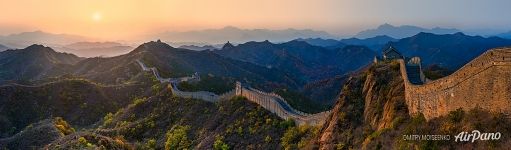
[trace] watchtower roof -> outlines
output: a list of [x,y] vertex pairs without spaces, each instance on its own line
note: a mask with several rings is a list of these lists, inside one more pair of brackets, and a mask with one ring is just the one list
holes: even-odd
[[399,51],[392,46],[389,46],[388,48],[383,51],[383,55],[385,55],[389,53],[394,52],[400,55],[402,55]]

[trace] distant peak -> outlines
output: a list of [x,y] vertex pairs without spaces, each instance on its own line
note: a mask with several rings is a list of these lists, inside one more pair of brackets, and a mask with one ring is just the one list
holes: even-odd
[[390,24],[386,23],[381,25],[377,28],[393,28],[394,26]]
[[48,48],[43,45],[38,44],[34,44],[32,45],[31,45],[25,48],[28,49],[35,49]]
[[453,34],[459,36],[464,36],[465,34],[461,32],[457,32]]
[[52,48],[44,46],[45,45],[36,44],[32,44],[34,45],[31,45],[25,48],[24,50],[34,52],[55,52]]
[[222,29],[229,30],[239,30],[239,28],[232,26],[226,26]]
[[230,41],[227,41],[227,44],[226,42],[222,48],[222,50],[230,49],[234,48],[234,45],[231,44]]
[[423,36],[432,35],[432,33],[424,32],[420,32],[415,36]]
[[36,30],[32,32],[30,33],[46,33],[44,31],[40,30]]
[[392,38],[390,36],[386,35],[378,35],[373,38]]
[[142,44],[143,46],[150,47],[167,47],[174,48],[169,45],[165,43],[160,40],[156,40],[158,41],[152,41]]

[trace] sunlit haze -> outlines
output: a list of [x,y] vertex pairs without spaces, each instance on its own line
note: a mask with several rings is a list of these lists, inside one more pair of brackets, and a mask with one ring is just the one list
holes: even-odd
[[438,26],[452,28],[470,29],[477,28],[487,28],[501,30],[509,30],[511,26],[511,19],[501,16],[505,14],[511,14],[511,1],[499,0],[482,1],[472,0],[420,0],[397,0],[379,1],[357,0],[219,0],[143,0],[51,0],[47,1],[39,0],[0,0],[0,35],[29,31],[40,30],[53,33],[67,33],[112,40],[128,39],[148,34],[169,31],[182,31],[219,28],[226,26],[233,26],[251,29],[255,28],[284,29],[289,28],[323,30],[335,34],[353,34],[361,30],[377,26],[383,23],[390,23],[396,25],[416,25],[424,27],[434,27]]

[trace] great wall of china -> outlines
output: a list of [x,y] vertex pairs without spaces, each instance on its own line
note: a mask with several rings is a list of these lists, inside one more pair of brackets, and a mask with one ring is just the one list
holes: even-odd
[[[493,112],[500,112],[511,115],[511,48],[499,48],[487,51],[447,77],[432,81],[426,78],[422,72],[420,64],[420,59],[412,59],[406,63],[404,59],[399,59],[401,76],[404,80],[405,90],[405,98],[410,114],[415,114],[422,113],[427,120],[447,114],[451,111],[461,108],[465,110],[469,110],[477,107],[486,110]],[[144,71],[151,71],[158,80],[163,83],[166,82],[170,83],[169,87],[173,94],[180,97],[189,98],[201,99],[206,101],[215,102],[221,99],[226,99],[236,96],[242,96],[284,119],[292,118],[296,123],[301,124],[317,125],[323,122],[330,115],[331,111],[327,111],[315,114],[307,114],[292,108],[283,98],[276,94],[263,92],[249,87],[243,87],[238,81],[235,89],[220,95],[206,91],[189,92],[181,91],[177,88],[177,83],[185,81],[197,80],[198,76],[175,78],[161,78],[156,68],[147,68],[141,61],[137,61]]]
[[280,96],[274,93],[269,93],[248,87],[242,86],[240,82],[236,82],[235,89],[220,95],[207,91],[196,91],[194,92],[182,91],[177,88],[177,84],[180,82],[187,81],[200,80],[197,74],[193,76],[189,77],[173,78],[162,78],[159,74],[156,68],[152,67],[148,67],[143,63],[139,60],[136,62],[141,66],[143,71],[151,71],[156,78],[158,80],[162,83],[169,83],[168,86],[174,95],[179,97],[199,99],[211,102],[215,102],[222,99],[228,99],[234,96],[242,96],[255,103],[278,116],[283,119],[293,119],[296,123],[300,125],[304,124],[313,125],[317,125],[323,123],[326,118],[330,115],[331,111],[327,111],[319,113],[314,114],[310,114],[302,112],[293,108]]
[[406,69],[416,64],[418,62],[406,62],[402,59],[398,60],[400,63],[400,68],[401,74],[405,82],[405,97],[409,110],[410,114],[422,113],[427,120],[447,114],[451,111],[461,108],[466,111],[478,107],[493,112],[511,114],[511,48],[498,48],[487,51],[464,66],[449,76],[437,80],[431,81],[424,78],[420,69]]

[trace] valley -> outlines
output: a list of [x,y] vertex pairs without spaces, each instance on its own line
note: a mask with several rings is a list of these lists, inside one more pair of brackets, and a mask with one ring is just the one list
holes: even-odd
[[[0,148],[17,149],[37,148],[48,149],[274,149],[405,149],[424,145],[442,148],[465,146],[503,148],[507,143],[491,144],[463,144],[453,145],[444,142],[402,141],[399,135],[421,131],[433,134],[455,134],[461,130],[453,128],[498,130],[507,135],[511,130],[497,122],[509,122],[508,118],[509,80],[508,54],[511,50],[502,46],[511,45],[510,40],[469,36],[460,33],[440,35],[425,33],[419,33],[411,37],[400,39],[385,37],[333,41],[327,40],[332,44],[320,46],[324,39],[300,39],[281,43],[263,42],[251,42],[235,45],[228,42],[219,50],[190,50],[185,47],[175,48],[159,40],[147,42],[124,54],[108,57],[83,58],[72,54],[58,52],[44,45],[33,45],[23,49],[6,50],[0,53]],[[377,47],[393,46],[404,55],[397,59],[386,59],[386,50],[373,50]],[[451,55],[461,51],[468,54],[463,56]],[[455,42],[441,43],[430,39],[436,39]],[[504,137],[503,141],[508,142],[510,138]]]
[[140,1],[126,0],[3,0],[0,4],[0,150],[481,150],[511,150],[511,22],[509,18],[511,1],[421,0],[364,1],[356,0],[207,0],[193,1],[159,0]]

